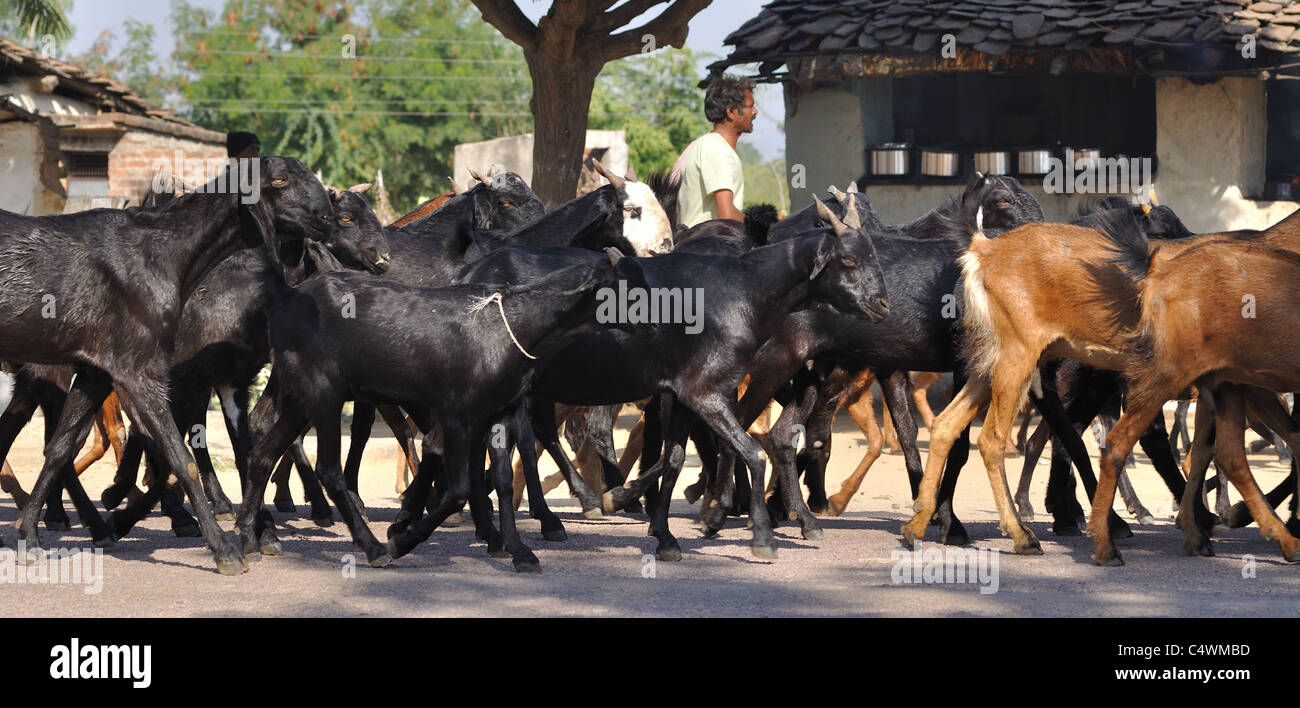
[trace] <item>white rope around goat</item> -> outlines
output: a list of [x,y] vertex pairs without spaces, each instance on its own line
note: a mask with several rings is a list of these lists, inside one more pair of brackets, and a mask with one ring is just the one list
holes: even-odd
[[499,291],[491,295],[479,299],[467,308],[467,312],[479,312],[491,302],[495,301],[497,305],[501,318],[512,341],[519,351],[526,357],[535,360],[538,358],[526,351],[514,334],[504,311],[502,295]]

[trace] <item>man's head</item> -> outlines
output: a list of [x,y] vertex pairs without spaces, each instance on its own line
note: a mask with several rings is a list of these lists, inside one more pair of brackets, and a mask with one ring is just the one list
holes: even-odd
[[754,80],[727,75],[722,75],[712,80],[706,91],[705,100],[705,117],[716,126],[720,124],[730,125],[739,133],[750,133],[753,129],[753,122],[758,112],[754,105],[752,90],[754,86]]
[[260,141],[254,133],[242,131],[235,131],[227,134],[227,149],[228,157],[235,158],[251,158],[260,156]]

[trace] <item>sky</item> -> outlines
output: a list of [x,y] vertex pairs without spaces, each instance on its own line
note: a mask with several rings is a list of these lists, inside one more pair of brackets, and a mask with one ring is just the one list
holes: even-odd
[[[159,57],[168,57],[174,43],[170,18],[172,0],[76,0],[68,17],[75,31],[68,44],[68,54],[74,55],[85,51],[105,29],[113,31],[118,47],[125,37],[123,22],[129,18],[153,24],[156,32],[155,47]],[[703,65],[725,56],[730,48],[722,44],[725,37],[759,12],[765,0],[713,0],[712,4],[691,21],[686,44],[692,50],[714,54],[700,66],[701,79],[705,73]],[[784,110],[780,87],[773,85],[760,85],[756,91],[755,98],[759,113],[753,134],[745,137],[768,159],[784,153],[784,135],[780,128]],[[544,0],[517,0],[523,12],[535,21],[546,13],[551,3]],[[660,5],[634,21],[630,26],[638,26],[659,14],[668,5]],[[192,4],[215,10],[224,6],[224,0],[191,0]]]

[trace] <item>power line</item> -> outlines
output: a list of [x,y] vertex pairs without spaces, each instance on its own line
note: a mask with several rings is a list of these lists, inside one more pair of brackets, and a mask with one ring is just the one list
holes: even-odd
[[[365,43],[378,43],[383,42],[398,43],[457,44],[490,45],[497,47],[506,47],[505,42],[490,40],[441,39],[408,37],[386,38],[373,38],[365,37]],[[196,30],[185,33],[188,35],[248,37],[250,33],[242,32],[215,30]],[[342,34],[332,35],[306,34],[282,35],[296,39],[330,39],[337,40],[341,38]],[[260,31],[257,36],[261,36]]]
[[198,52],[200,56],[205,54],[258,57],[266,57],[270,55],[277,59],[334,59],[342,61],[412,62],[470,63],[483,64],[494,64],[523,65],[522,60],[488,59],[432,58],[416,57],[386,57],[367,55],[359,55],[355,57],[344,57],[331,54],[292,54],[275,51],[241,51],[219,50],[203,50]]
[[[340,98],[332,99],[270,99],[276,103],[313,105],[342,103],[349,104],[368,104],[391,105],[398,104],[447,105],[470,104],[478,103],[485,104],[513,104],[522,105],[530,102],[525,99],[495,100],[463,99],[459,100],[429,100],[407,99],[385,100],[355,100]],[[194,104],[215,103],[227,104],[231,103],[260,104],[256,101],[232,99],[200,99],[189,102]]]
[[[370,75],[356,76],[348,74],[275,73],[256,73],[256,78],[312,78],[326,80],[340,79],[359,80],[409,80],[432,81],[472,80],[489,81],[525,81],[526,77],[515,77],[496,75],[450,76],[388,75]],[[247,72],[202,72],[201,77],[242,77],[247,78],[251,75]]]
[[[426,117],[473,117],[477,118],[498,117],[531,117],[532,113],[510,112],[436,112],[360,110],[362,111],[347,110],[347,115],[374,115],[397,116]],[[241,109],[230,109],[258,113],[293,114],[320,113],[325,111],[305,109],[268,109],[258,108],[250,109],[245,108]],[[217,112],[226,112],[221,107],[206,107],[202,110]]]

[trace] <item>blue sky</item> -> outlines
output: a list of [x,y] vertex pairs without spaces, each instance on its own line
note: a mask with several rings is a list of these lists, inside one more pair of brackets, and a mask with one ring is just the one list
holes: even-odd
[[[170,24],[171,0],[77,0],[69,17],[76,31],[69,43],[69,54],[76,54],[86,50],[104,30],[113,30],[119,44],[125,36],[122,27],[124,20],[130,18],[153,24],[157,34],[155,45],[160,57],[168,56],[174,42]],[[759,12],[765,0],[713,0],[712,4],[693,19],[686,44],[695,51],[710,52],[720,58],[727,53],[722,41],[731,32]],[[780,89],[776,86],[764,85],[756,93],[756,102],[760,112],[753,135],[746,137],[767,157],[774,157],[784,152],[784,138],[779,126],[784,111]],[[517,0],[522,10],[535,21],[546,13],[551,3],[544,0]],[[193,4],[218,10],[224,4],[224,0],[192,0]],[[634,21],[635,26],[658,14],[667,5],[661,5]]]

